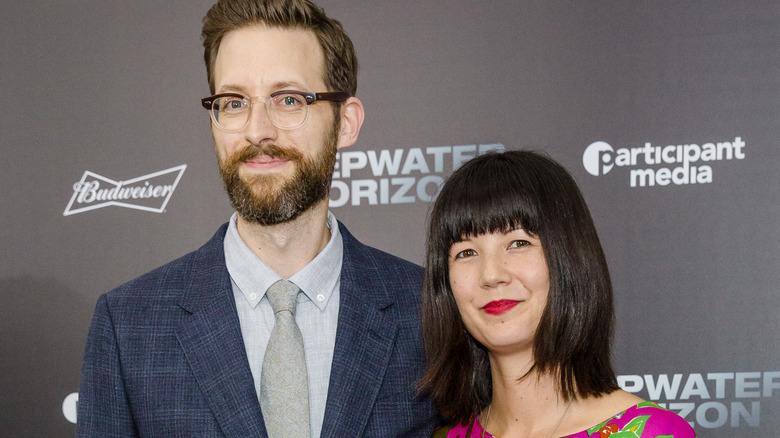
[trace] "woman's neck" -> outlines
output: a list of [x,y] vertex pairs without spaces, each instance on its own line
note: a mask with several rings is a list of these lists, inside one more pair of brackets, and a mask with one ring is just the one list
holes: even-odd
[[[569,404],[560,395],[558,380],[554,373],[546,372],[541,373],[536,369],[532,369],[532,358],[514,355],[503,357],[490,355],[493,389],[493,393],[488,424],[481,423],[488,432],[496,436],[509,437],[519,436],[531,438],[547,438],[559,423]],[[483,411],[482,420],[487,418]]]
[[642,401],[634,395],[620,389],[600,396],[576,397],[569,401],[564,401],[560,391],[558,372],[540,372],[537,368],[532,369],[533,359],[532,354],[500,356],[490,353],[490,360],[493,390],[489,419],[485,408],[480,416],[480,424],[492,435],[503,437],[543,438],[567,436],[592,427]]

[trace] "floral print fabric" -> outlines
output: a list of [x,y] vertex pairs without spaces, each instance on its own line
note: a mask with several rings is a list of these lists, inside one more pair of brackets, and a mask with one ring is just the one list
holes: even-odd
[[[687,421],[672,412],[662,408],[652,402],[642,402],[624,411],[589,429],[564,437],[568,438],[696,438],[696,434]],[[470,423],[451,425],[440,428],[435,431],[432,438],[481,438],[483,431],[476,416]],[[500,438],[485,432],[484,438]]]

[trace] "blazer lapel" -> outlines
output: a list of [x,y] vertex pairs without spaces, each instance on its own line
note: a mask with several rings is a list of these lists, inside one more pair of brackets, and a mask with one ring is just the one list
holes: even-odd
[[223,241],[224,227],[200,251],[194,263],[190,283],[178,304],[190,314],[182,320],[177,329],[177,337],[199,386],[225,437],[265,436],[266,432],[246,355],[228,272],[224,262]]
[[339,224],[344,241],[344,256],[341,275],[339,319],[326,408],[321,437],[343,437],[344,431],[350,431],[351,436],[361,436],[367,424],[381,386],[397,335],[398,325],[391,309],[394,304],[385,292],[378,267],[361,245]]

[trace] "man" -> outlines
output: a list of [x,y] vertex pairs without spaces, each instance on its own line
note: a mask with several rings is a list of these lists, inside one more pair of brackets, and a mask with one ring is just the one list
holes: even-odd
[[[353,46],[339,22],[326,17],[321,9],[306,0],[227,0],[216,3],[204,18],[202,35],[211,96],[202,100],[211,115],[213,137],[221,175],[236,213],[202,248],[99,297],[88,337],[79,395],[78,437],[158,436],[191,437],[429,437],[438,419],[429,401],[414,390],[424,364],[419,331],[420,268],[357,242],[327,209],[329,188],[337,150],[355,143],[363,121],[364,107],[355,96],[357,65]],[[276,303],[288,300],[287,307]]]

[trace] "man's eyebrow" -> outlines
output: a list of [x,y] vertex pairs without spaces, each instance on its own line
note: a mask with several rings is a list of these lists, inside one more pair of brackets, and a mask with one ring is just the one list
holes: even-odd
[[[272,93],[276,91],[284,90],[309,91],[308,88],[301,83],[296,81],[278,81],[270,85],[270,90],[268,94]],[[222,84],[217,91],[218,93],[229,92],[237,92],[248,96],[249,94],[247,87],[239,84]]]
[[236,92],[242,94],[247,95],[247,88],[241,85],[231,84],[225,84],[221,86],[220,86],[218,90],[217,91],[218,93],[229,92]]
[[304,85],[298,82],[294,81],[279,81],[272,84],[271,89],[275,91],[284,90],[308,91]]

